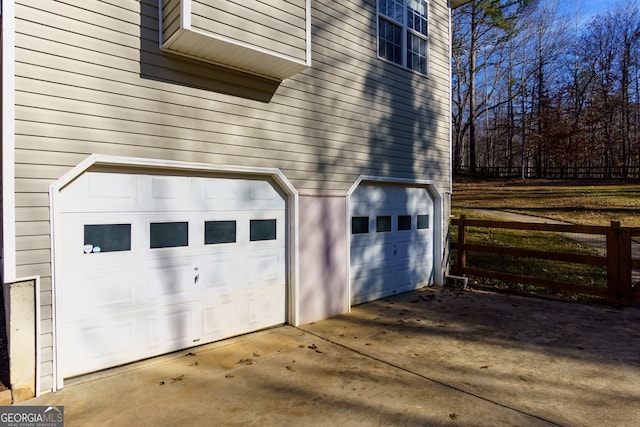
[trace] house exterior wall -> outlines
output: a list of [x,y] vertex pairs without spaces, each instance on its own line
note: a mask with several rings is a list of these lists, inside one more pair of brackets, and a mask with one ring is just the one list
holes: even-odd
[[179,30],[181,22],[181,9],[180,11],[181,0],[164,0],[162,3],[162,7],[163,37],[162,42],[164,42]]
[[[97,154],[252,167],[279,168],[300,193],[313,197],[343,197],[359,175],[433,180],[441,192],[450,191],[449,76],[449,12],[446,1],[430,1],[430,77],[420,76],[376,58],[376,0],[312,1],[312,67],[280,83],[166,53],[159,49],[159,12],[157,0],[88,2],[84,0],[40,1],[15,0],[15,121],[14,148],[16,277],[37,276],[41,278],[41,316],[43,377],[42,390],[50,389],[53,339],[49,185],[92,154]],[[335,216],[336,200],[325,200]],[[307,199],[307,209],[313,209],[318,200]]]
[[348,257],[346,197],[322,197],[301,195],[299,201],[299,234],[304,237],[300,240],[300,265],[305,266],[300,272],[298,296],[300,303],[299,323],[303,324],[337,315],[349,310],[349,294],[348,287],[343,285],[348,282]]
[[248,44],[261,49],[273,50],[278,53],[304,61],[306,57],[306,0],[287,0],[253,1],[250,8],[245,3],[223,2],[211,0],[193,0],[192,5],[192,29],[211,33],[216,36],[233,40],[239,43]]

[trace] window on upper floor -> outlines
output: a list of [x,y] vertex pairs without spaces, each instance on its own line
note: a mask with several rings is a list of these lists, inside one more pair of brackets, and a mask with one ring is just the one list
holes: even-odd
[[378,0],[378,56],[391,62],[424,75],[428,73],[428,48],[429,44],[428,33],[428,2],[424,0]]

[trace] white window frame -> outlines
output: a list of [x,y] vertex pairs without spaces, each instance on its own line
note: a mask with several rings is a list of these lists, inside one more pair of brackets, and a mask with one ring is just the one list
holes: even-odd
[[[402,18],[402,22],[397,21],[381,12],[381,4],[382,0],[377,0],[376,39],[376,54],[378,58],[384,61],[421,75],[428,76],[430,67],[430,57],[429,53],[430,49],[430,6],[428,0],[421,0],[426,6],[427,36],[408,27],[408,9],[407,4],[408,0],[396,0],[402,2],[403,9]],[[394,25],[401,27],[402,31],[401,60],[401,64],[380,55],[380,43],[381,39],[380,28],[380,20],[384,20]],[[410,35],[414,35],[426,42],[426,48],[424,53],[426,62],[424,72],[408,66],[408,61],[407,40]]]

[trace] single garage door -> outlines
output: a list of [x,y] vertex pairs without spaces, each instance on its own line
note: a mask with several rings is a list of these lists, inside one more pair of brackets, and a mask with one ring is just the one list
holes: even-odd
[[284,323],[285,318],[286,271],[285,248],[285,198],[270,182],[263,180],[86,172],[61,191],[59,201],[60,220],[56,225],[56,269],[58,292],[57,321],[62,323],[61,356],[64,377],[70,377]]
[[350,215],[351,227],[350,260],[351,300],[352,305],[385,297],[396,293],[409,291],[431,283],[433,279],[433,201],[426,188],[385,185],[377,185],[362,184],[350,195]]

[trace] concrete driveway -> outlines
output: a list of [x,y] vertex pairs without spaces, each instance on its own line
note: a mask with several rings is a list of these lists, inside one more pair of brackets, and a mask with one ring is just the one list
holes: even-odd
[[472,426],[520,426],[543,425],[584,426],[640,426],[640,309],[630,307],[623,310],[481,292],[434,287],[357,306],[348,314],[296,328],[284,326],[149,360],[77,380],[58,392],[21,403],[28,405],[65,405],[65,426],[102,425],[116,426],[143,425],[375,426],[380,425],[432,426],[443,425]]

